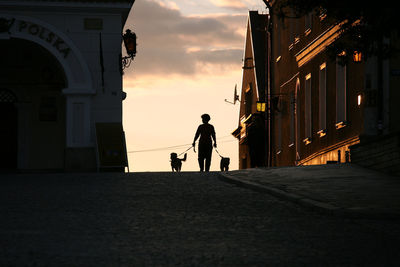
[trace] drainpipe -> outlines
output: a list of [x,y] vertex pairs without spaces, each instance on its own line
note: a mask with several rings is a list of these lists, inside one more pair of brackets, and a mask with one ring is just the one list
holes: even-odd
[[271,62],[272,40],[272,8],[270,4],[267,0],[263,0],[263,1],[268,9],[269,13],[268,26],[267,24],[266,35],[267,40],[266,45],[267,45],[266,72],[266,79],[267,77],[266,85],[267,105],[268,103],[267,109],[267,113],[268,135],[268,157],[267,166],[270,167],[272,166],[272,158],[271,135],[271,99],[271,81],[272,77]]

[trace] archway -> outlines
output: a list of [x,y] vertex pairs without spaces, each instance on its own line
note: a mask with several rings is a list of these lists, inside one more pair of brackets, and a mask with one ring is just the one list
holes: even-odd
[[1,124],[8,128],[2,142],[10,141],[7,145],[7,153],[11,156],[3,160],[4,167],[8,169],[64,169],[64,164],[66,121],[65,98],[62,92],[67,83],[64,71],[57,59],[43,47],[31,41],[15,38],[11,38],[7,40],[0,40],[0,86],[3,98],[0,110],[2,120]]

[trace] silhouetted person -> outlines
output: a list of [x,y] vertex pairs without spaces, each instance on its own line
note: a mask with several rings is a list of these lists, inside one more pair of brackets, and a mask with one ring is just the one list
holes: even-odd
[[198,160],[201,173],[204,169],[204,160],[205,162],[205,171],[208,172],[210,168],[211,163],[212,147],[212,139],[214,142],[214,147],[217,147],[216,140],[216,136],[214,128],[210,123],[209,125],[210,116],[207,114],[203,114],[201,117],[203,123],[198,128],[195,135],[194,140],[192,145],[195,146],[196,140],[200,137],[199,141],[198,150]]

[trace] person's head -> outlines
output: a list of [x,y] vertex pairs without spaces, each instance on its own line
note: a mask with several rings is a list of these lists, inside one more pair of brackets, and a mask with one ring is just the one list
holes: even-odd
[[201,116],[203,123],[208,123],[210,120],[211,119],[209,115],[208,114],[204,114]]

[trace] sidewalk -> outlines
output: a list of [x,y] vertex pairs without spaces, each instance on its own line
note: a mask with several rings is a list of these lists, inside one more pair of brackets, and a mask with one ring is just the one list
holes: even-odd
[[291,167],[260,168],[226,172],[221,172],[220,177],[221,180],[259,191],[268,193],[280,198],[291,201],[318,211],[340,216],[361,218],[380,219],[400,219],[400,177],[392,176],[360,167],[352,164],[333,164],[331,165],[322,165]]

